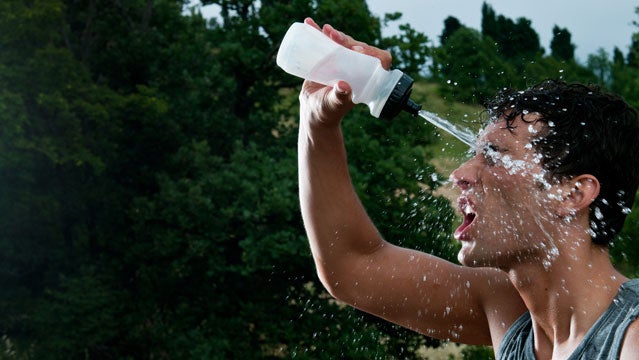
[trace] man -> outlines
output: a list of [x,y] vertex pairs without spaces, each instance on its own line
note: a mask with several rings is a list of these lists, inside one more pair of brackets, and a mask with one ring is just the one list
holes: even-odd
[[[384,241],[358,200],[349,176],[340,122],[352,107],[349,85],[342,81],[330,87],[306,81],[300,96],[299,177],[302,212],[317,270],[323,284],[333,296],[360,309],[432,337],[464,343],[493,345],[499,359],[637,359],[639,354],[639,281],[627,279],[610,265],[607,243],[620,230],[639,183],[639,123],[636,113],[620,99],[586,86],[547,82],[523,92],[506,92],[489,105],[490,122],[478,138],[475,155],[452,173],[451,178],[461,192],[458,205],[464,220],[454,234],[462,245],[458,258],[462,266]],[[392,60],[389,53],[354,40],[326,24],[321,30],[311,19],[305,20],[341,45],[379,58],[387,70]]]

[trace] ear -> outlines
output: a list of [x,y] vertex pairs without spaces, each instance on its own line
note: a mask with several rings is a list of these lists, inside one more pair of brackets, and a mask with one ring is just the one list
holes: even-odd
[[583,174],[578,176],[577,176],[566,182],[566,194],[562,199],[559,212],[561,216],[573,215],[583,210],[589,210],[589,206],[596,198],[599,194],[600,190],[600,184],[597,178],[589,174]]

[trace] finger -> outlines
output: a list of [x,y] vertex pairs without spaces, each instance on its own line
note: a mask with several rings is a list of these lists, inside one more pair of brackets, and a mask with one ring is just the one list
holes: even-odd
[[379,58],[384,69],[389,70],[392,63],[392,56],[390,52],[371,46],[365,44],[363,45],[356,45],[351,47],[352,50],[360,53]]
[[322,32],[333,40],[343,46],[358,52],[371,56],[379,58],[383,68],[389,70],[392,63],[392,56],[389,52],[370,45],[364,42],[358,41],[334,28],[329,24],[325,24],[322,28]]
[[346,115],[349,110],[353,108],[354,104],[352,101],[351,93],[351,89],[347,82],[341,81],[334,85],[332,90],[326,94],[325,102],[326,101],[325,105],[327,109],[331,109],[330,112],[336,115],[340,118]]
[[342,103],[346,103],[351,101],[352,100],[350,96],[351,92],[352,91],[350,86],[347,82],[343,81],[338,81],[334,86],[334,90],[336,98]]
[[344,46],[344,47],[351,48],[355,46],[368,47],[366,46],[370,46],[364,42],[358,41],[353,38],[334,28],[329,24],[325,24],[322,28],[323,33],[329,37],[334,41]]
[[352,43],[353,39],[340,31],[339,31],[334,28],[329,24],[325,24],[322,28],[322,32],[334,41],[346,47],[351,48],[349,47],[355,44],[350,43],[349,45],[348,41],[349,39]]
[[305,17],[304,23],[310,25],[319,30],[321,30],[320,26],[312,19],[313,18],[308,17],[306,19]]
[[316,92],[326,92],[327,100],[328,104],[332,106],[344,104],[348,104],[352,103],[351,94],[352,90],[350,86],[347,82],[341,80],[332,86],[332,88],[325,85],[308,80],[305,80],[303,84],[303,92],[308,96]]

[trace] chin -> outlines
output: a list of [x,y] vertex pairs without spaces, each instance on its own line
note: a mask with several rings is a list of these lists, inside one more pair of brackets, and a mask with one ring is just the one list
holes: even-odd
[[477,259],[474,259],[472,248],[475,247],[469,243],[463,243],[462,247],[459,251],[457,257],[458,260],[462,265],[470,267],[476,267],[478,262],[477,263]]

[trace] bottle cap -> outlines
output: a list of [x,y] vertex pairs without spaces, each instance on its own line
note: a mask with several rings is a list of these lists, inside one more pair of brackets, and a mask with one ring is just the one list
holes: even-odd
[[416,116],[421,109],[421,105],[417,104],[409,98],[412,91],[413,80],[410,76],[403,74],[396,84],[383,107],[379,117],[383,119],[389,120],[393,119],[402,109]]

